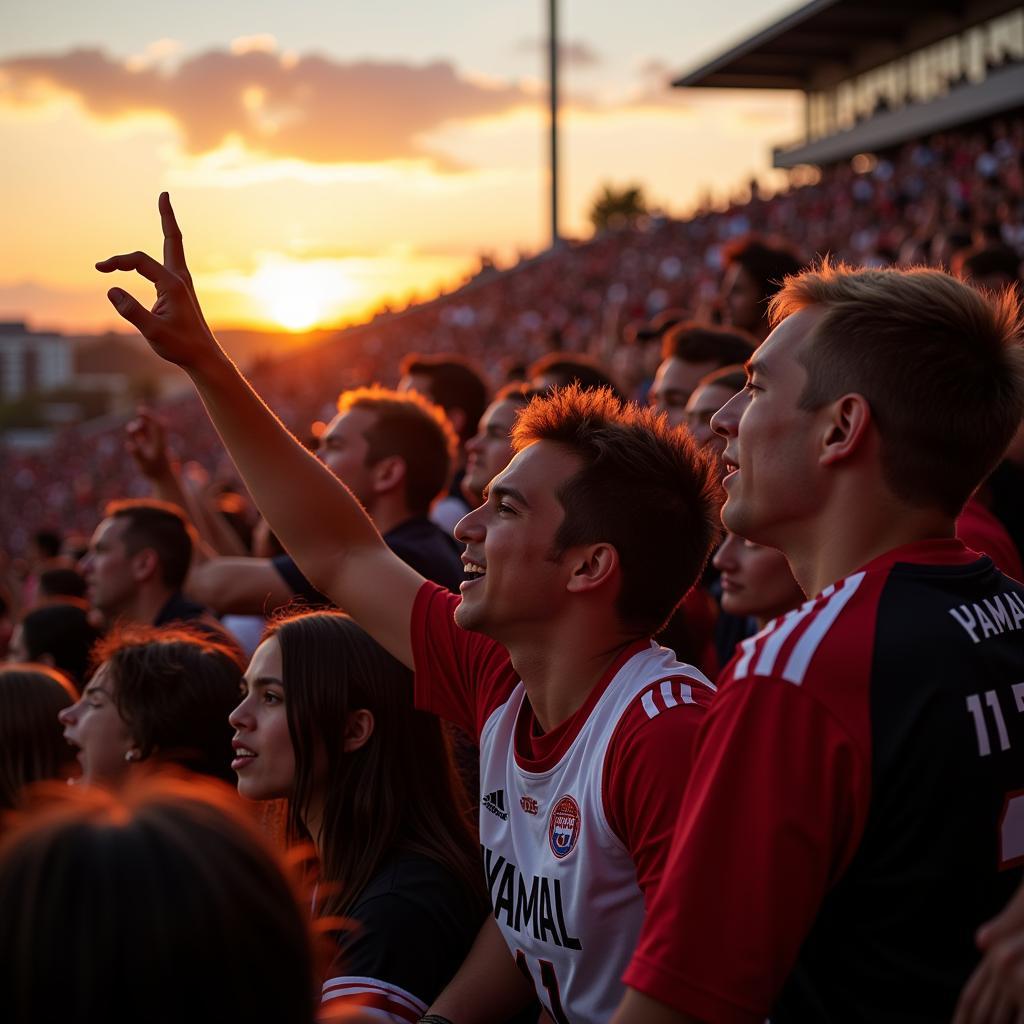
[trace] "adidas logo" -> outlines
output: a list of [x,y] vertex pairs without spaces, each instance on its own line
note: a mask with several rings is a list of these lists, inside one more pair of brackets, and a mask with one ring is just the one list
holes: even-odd
[[505,797],[504,790],[500,789],[484,796],[481,801],[484,808],[504,821],[508,819],[508,813],[505,807]]

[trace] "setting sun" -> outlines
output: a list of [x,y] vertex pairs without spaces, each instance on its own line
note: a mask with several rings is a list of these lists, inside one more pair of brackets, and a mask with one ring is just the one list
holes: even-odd
[[289,331],[303,331],[314,327],[335,323],[351,310],[352,301],[358,298],[359,290],[347,275],[340,261],[330,260],[295,261],[279,257],[267,257],[264,263],[251,277],[249,290],[252,297],[262,308],[268,320]]

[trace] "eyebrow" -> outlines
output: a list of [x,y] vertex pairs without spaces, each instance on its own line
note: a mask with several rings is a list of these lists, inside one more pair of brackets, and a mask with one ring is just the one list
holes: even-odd
[[270,685],[284,686],[283,681],[278,678],[270,676],[261,676],[251,681],[243,675],[243,681],[247,687],[251,690],[264,688]]
[[752,376],[756,373],[763,377],[770,376],[765,363],[763,359],[750,358],[743,366],[748,378]]
[[492,494],[500,498],[505,497],[510,498],[518,504],[528,509],[530,505],[521,492],[504,484],[500,484],[488,489],[488,497]]
[[98,693],[103,695],[112,700],[112,694],[101,685],[88,685],[83,692],[83,696]]

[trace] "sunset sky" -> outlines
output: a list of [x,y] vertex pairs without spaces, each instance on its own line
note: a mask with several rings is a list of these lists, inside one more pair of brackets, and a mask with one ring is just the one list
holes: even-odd
[[[360,318],[384,299],[404,301],[457,283],[487,251],[503,263],[547,244],[545,3],[450,0],[307,3],[178,0],[174,5],[93,0],[4,0],[0,36],[0,208],[0,319],[27,319],[33,328],[88,332],[121,325],[91,264],[102,257],[139,248],[160,254],[156,195],[168,188],[179,214],[197,287],[213,324],[296,329]],[[589,202],[602,183],[642,184],[650,200],[672,213],[685,213],[705,190],[724,196],[755,173],[770,182],[768,149],[799,134],[798,103],[792,94],[684,92],[667,88],[667,78],[796,6],[793,0],[732,0],[717,4],[569,0],[563,3],[563,233],[585,237]]]

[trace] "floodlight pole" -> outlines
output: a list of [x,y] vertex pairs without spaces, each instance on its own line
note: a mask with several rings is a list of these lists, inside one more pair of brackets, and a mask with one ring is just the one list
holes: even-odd
[[549,30],[549,94],[550,116],[550,199],[551,245],[553,249],[560,243],[558,196],[559,175],[558,156],[558,59],[557,0],[548,0]]

